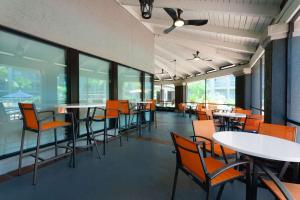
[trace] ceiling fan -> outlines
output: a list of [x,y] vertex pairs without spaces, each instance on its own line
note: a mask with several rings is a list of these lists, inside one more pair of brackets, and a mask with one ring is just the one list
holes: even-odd
[[208,23],[208,20],[185,20],[181,18],[181,14],[184,12],[180,9],[177,9],[177,13],[175,9],[169,8],[163,8],[167,13],[173,20],[173,25],[170,27],[164,30],[164,33],[167,34],[177,27],[180,27],[185,25],[189,25],[200,26],[204,25]]
[[208,62],[213,61],[211,59],[203,58],[202,59],[199,55],[200,52],[199,51],[195,51],[197,52],[192,55],[195,56],[191,59],[185,59],[188,61],[192,60],[197,61],[201,60],[206,61],[210,61]]

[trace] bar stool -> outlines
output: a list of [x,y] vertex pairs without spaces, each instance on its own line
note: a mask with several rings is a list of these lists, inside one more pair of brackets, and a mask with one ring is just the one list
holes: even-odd
[[[118,130],[118,135],[117,132],[117,128],[121,126],[118,123],[120,122],[119,117],[120,113],[119,106],[119,100],[107,100],[106,103],[106,107],[105,109],[97,107],[95,107],[91,118],[90,125],[91,131],[93,134],[92,123],[95,122],[104,122],[104,132],[100,134],[97,134],[95,138],[94,138],[96,142],[99,141],[96,137],[102,135],[103,135],[103,145],[103,155],[107,154],[106,153],[106,144],[108,141],[107,135],[108,136],[115,137],[119,137],[120,139],[120,146],[122,146],[122,139]],[[107,134],[107,119],[111,119],[114,120],[114,126],[115,124],[114,131],[114,135],[110,134]],[[98,110],[102,110],[104,113],[104,115],[97,115],[96,111]]]
[[146,110],[150,111],[150,126],[151,124],[152,118],[154,121],[156,129],[157,127],[157,122],[156,107],[156,100],[154,99],[148,99],[145,101],[150,103],[148,104],[146,104]]
[[[70,154],[72,155],[70,159],[70,166],[72,162],[72,167],[75,167],[75,139],[74,122],[74,118],[72,113],[60,114],[58,115],[63,115],[71,117],[71,122],[62,121],[56,120],[57,113],[56,115],[54,111],[45,111],[37,112],[36,108],[34,104],[24,103],[19,103],[19,107],[22,115],[23,125],[21,140],[21,143],[19,159],[18,174],[19,175],[21,174],[22,160],[24,156],[23,154],[25,134],[25,131],[29,131],[37,133],[37,141],[35,153],[29,155],[35,158],[34,166],[33,183],[35,185],[37,181],[37,174],[38,166],[42,164],[53,160],[58,159]],[[55,147],[55,157],[48,159],[44,159],[39,156],[42,151],[40,151],[40,138],[42,133],[50,130],[54,130]],[[56,128],[62,128],[65,127],[72,127],[72,133],[71,137],[72,143],[72,147],[58,145],[57,139],[57,135]],[[58,155],[58,148],[63,148],[70,151],[64,154]],[[42,119],[37,116],[42,113],[49,113],[52,115]],[[51,119],[53,121],[47,121]]]

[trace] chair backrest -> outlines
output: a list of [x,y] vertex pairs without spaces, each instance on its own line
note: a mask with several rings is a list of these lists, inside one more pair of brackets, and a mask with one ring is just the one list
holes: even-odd
[[37,130],[39,128],[38,125],[38,118],[36,109],[34,104],[26,103],[20,103],[18,104],[21,112],[24,126],[25,129],[30,129]]
[[146,110],[148,110],[155,111],[156,109],[156,100],[154,99],[147,99],[146,102],[150,102],[146,104]]
[[175,133],[171,133],[171,135],[176,151],[177,159],[177,163],[186,170],[194,175],[199,174],[203,174],[207,172],[203,157],[201,153],[200,152],[201,150],[199,149],[197,144]]
[[197,104],[195,109],[197,113],[197,111],[201,111],[204,107],[205,108],[204,104],[202,103],[198,103],[200,104]]
[[182,103],[179,103],[178,106],[178,110],[182,112],[186,109],[186,104]]
[[249,116],[248,117],[252,119],[256,119],[264,121],[264,115],[256,114],[252,114]]
[[119,109],[121,114],[129,114],[129,100],[119,100]]
[[119,100],[107,100],[106,103],[106,115],[109,116],[114,117],[118,117],[119,115]]
[[197,114],[198,120],[208,120],[209,118],[206,111],[204,110],[199,110],[201,111],[197,111]]
[[261,123],[259,127],[259,128],[258,132],[261,134],[267,135],[284,139],[289,140],[295,142],[296,140],[297,134],[296,129],[297,128],[283,125],[264,123]]
[[[213,120],[193,120],[192,125],[193,123],[194,136],[202,136],[209,139],[212,139],[212,136],[216,131]],[[202,141],[204,140],[200,138],[196,138],[196,141]]]
[[244,131],[253,131],[257,132],[259,128],[261,122],[262,124],[263,122],[263,120],[259,119],[258,119],[247,117],[245,121],[244,127]]

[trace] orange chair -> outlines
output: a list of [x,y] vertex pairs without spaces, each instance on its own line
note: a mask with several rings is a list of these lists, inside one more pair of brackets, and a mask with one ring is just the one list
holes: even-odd
[[259,127],[258,133],[271,136],[280,138],[288,140],[295,142],[297,137],[296,127],[293,127],[281,125],[264,123],[261,123]]
[[148,99],[145,101],[150,103],[146,104],[146,111],[150,111],[151,115],[150,113],[150,122],[151,122],[153,118],[155,125],[156,129],[157,127],[157,122],[156,107],[156,100],[154,99]]
[[186,108],[186,104],[185,103],[181,103],[179,104],[178,105],[178,112],[183,113],[183,116],[185,116]]
[[[45,111],[37,112],[36,108],[34,104],[26,103],[19,103],[19,107],[22,115],[23,125],[19,158],[18,174],[21,174],[22,163],[24,146],[25,135],[25,131],[29,131],[37,133],[37,141],[35,153],[31,154],[35,159],[34,165],[33,184],[35,185],[37,181],[37,174],[38,166],[44,163],[58,159],[70,154],[72,155],[71,158],[70,163],[72,162],[73,167],[75,167],[75,141],[74,118],[72,113],[62,114],[58,115],[65,115],[70,117],[72,121],[70,122],[56,120],[57,113],[56,115],[54,111]],[[55,147],[55,157],[48,159],[44,159],[40,157],[41,150],[40,149],[40,142],[41,134],[50,130],[54,130]],[[70,126],[72,129],[72,147],[58,145],[57,139],[57,135],[56,128],[65,128]],[[65,154],[58,154],[58,148],[63,148],[67,150]],[[47,113],[51,115],[42,119],[38,114]]]
[[258,132],[259,127],[261,123],[263,123],[264,119],[263,121],[263,116],[261,115],[251,115],[247,117],[244,124],[236,126],[235,128],[239,130],[241,130],[247,132]]
[[[207,191],[207,199],[210,199],[212,192],[212,188],[218,185],[221,185],[218,194],[218,200],[221,196],[225,185],[228,181],[231,181],[244,176],[240,171],[234,169],[234,167],[242,165],[246,166],[248,168],[248,161],[241,161],[235,162],[231,164],[226,165],[222,163],[222,162],[211,157],[204,158],[202,155],[202,151],[198,144],[187,139],[175,133],[171,133],[176,152],[177,161],[174,179],[171,199],[174,199],[176,188],[179,169],[187,175],[193,177],[194,181]],[[249,179],[249,175],[247,172],[248,177]]]
[[[122,138],[120,134],[118,133],[117,135],[117,127],[120,127],[120,122],[119,118],[120,114],[120,105],[119,100],[107,100],[106,103],[106,107],[105,109],[101,108],[94,108],[94,111],[91,118],[90,128],[92,133],[94,132],[92,129],[92,123],[95,122],[104,122],[104,132],[101,134],[97,134],[99,135],[103,135],[103,153],[105,156],[106,150],[106,144],[104,144],[108,142],[108,136],[115,137],[119,137],[120,139],[120,146],[122,146]],[[110,120],[114,120],[115,125],[114,129],[115,129],[114,135],[108,134],[107,131],[108,127],[107,126],[107,122],[108,118]],[[102,115],[97,115],[97,110],[100,110],[104,112],[104,114]],[[96,138],[95,139],[96,141],[100,141]]]
[[192,136],[194,141],[197,142],[202,142],[204,141],[205,146],[203,146],[205,156],[206,158],[206,151],[210,152],[211,153],[220,157],[224,157],[226,164],[227,162],[227,156],[236,155],[236,152],[230,149],[226,148],[222,148],[220,144],[215,143],[212,139],[213,135],[216,131],[213,120],[195,120],[192,122],[193,126],[194,136]]
[[300,200],[300,184],[289,183],[285,182],[281,182],[269,169],[264,166],[261,166],[260,164],[260,168],[264,171],[267,176],[267,177],[260,176],[260,179],[262,183],[263,184],[270,190],[277,199],[282,200]]
[[199,110],[201,111],[197,111],[197,116],[198,120],[209,120],[209,116],[208,116],[206,111],[204,110]]

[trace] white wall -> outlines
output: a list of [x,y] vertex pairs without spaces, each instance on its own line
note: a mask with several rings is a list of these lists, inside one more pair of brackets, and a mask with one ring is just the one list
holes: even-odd
[[132,16],[128,13],[114,0],[0,0],[0,24],[39,37],[67,46],[86,52],[149,72],[154,73],[153,57],[154,39],[154,35]]

